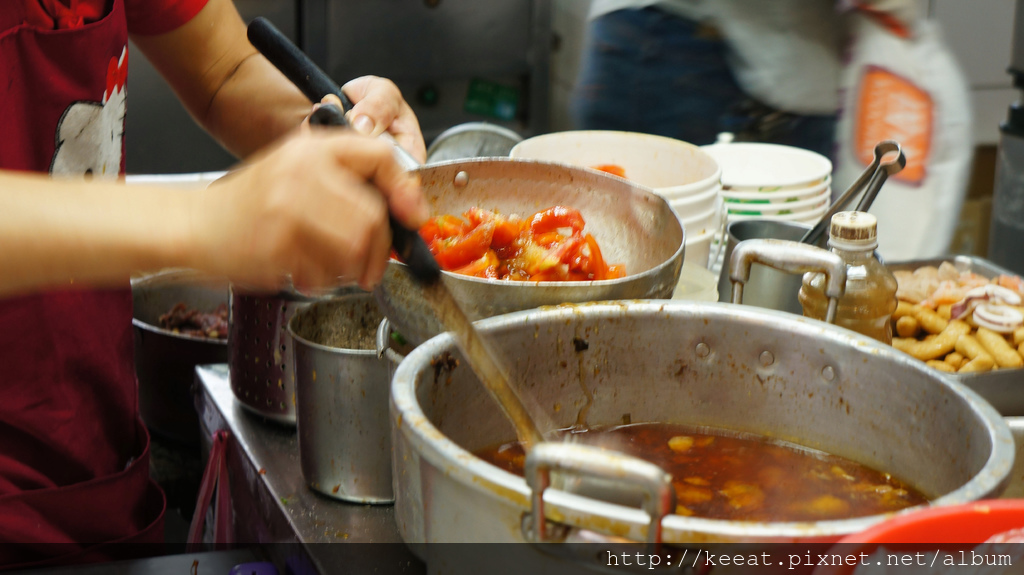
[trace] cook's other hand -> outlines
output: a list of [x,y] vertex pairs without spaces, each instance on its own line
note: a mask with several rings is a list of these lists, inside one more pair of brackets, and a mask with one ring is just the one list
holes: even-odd
[[255,156],[246,167],[198,196],[194,207],[192,229],[198,241],[194,251],[204,255],[199,267],[224,274],[234,280],[257,287],[275,288],[286,273],[300,289],[323,288],[354,281],[367,290],[379,282],[387,265],[391,244],[388,216],[389,210],[397,219],[414,230],[424,224],[429,214],[416,177],[408,174],[394,161],[392,144],[377,139],[348,132],[307,130],[286,139],[282,144]]
[[[344,92],[353,102],[353,108],[347,113],[347,118],[352,127],[360,133],[371,136],[377,136],[387,130],[402,147],[421,163],[426,161],[426,146],[416,116],[395,84],[387,79],[375,76],[364,76],[347,82],[342,88]],[[340,100],[336,102],[340,106]]]

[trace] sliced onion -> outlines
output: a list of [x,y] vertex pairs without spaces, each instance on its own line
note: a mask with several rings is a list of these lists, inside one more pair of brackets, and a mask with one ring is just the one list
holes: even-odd
[[972,289],[965,294],[965,299],[972,297],[983,297],[996,303],[1011,305],[1021,305],[1021,298],[1019,294],[1013,290],[993,284],[989,284]]
[[976,324],[980,327],[984,327],[998,333],[1011,333],[1017,328],[1024,325],[1024,315],[1019,310],[1003,305],[983,304],[975,308],[973,317]]
[[979,303],[986,301],[998,304],[1003,304],[1016,306],[1021,304],[1021,297],[1013,290],[993,284],[989,284],[972,289],[966,292],[962,300],[952,305],[950,312],[952,319],[962,319],[975,310]]

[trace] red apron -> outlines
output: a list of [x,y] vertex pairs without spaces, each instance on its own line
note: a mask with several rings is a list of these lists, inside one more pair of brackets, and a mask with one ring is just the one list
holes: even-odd
[[[0,566],[25,565],[43,561],[114,557],[132,548],[112,542],[162,542],[164,497],[149,477],[149,437],[138,416],[137,387],[132,361],[132,297],[126,277],[123,288],[97,291],[68,290],[0,300],[0,470]],[[127,59],[127,31],[123,0],[112,0],[108,13],[99,20],[74,29],[44,30],[24,24],[22,2],[5,2],[0,21],[0,168],[47,172],[68,177],[116,178],[123,170],[123,137]]]

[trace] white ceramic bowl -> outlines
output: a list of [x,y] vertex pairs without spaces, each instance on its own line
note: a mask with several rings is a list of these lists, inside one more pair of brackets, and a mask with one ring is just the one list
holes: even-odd
[[627,179],[651,188],[664,197],[680,197],[708,190],[720,184],[721,171],[716,161],[699,147],[686,142],[661,136],[631,132],[609,131],[565,131],[536,136],[522,141],[512,148],[510,157],[563,163],[590,168],[600,165],[615,165],[623,168]]
[[818,196],[824,193],[831,194],[830,182],[827,181],[811,187],[774,192],[743,192],[732,190],[722,190],[721,194],[724,199],[731,200],[766,200],[772,202],[782,202],[801,199]]
[[666,199],[668,203],[681,219],[691,217],[697,214],[702,213],[714,208],[720,201],[719,197],[720,191],[717,187],[685,198]]
[[702,234],[693,236],[692,238],[688,236],[685,243],[684,262],[684,266],[688,263],[697,265],[707,268],[709,261],[709,257],[712,240],[717,230],[712,229]]
[[709,231],[715,231],[720,227],[721,219],[721,212],[717,206],[701,214],[700,213],[688,218],[679,217],[684,228],[687,239],[692,235],[699,235]]
[[813,211],[824,205],[830,204],[830,194],[819,194],[818,196],[796,201],[772,203],[767,201],[733,201],[726,199],[725,206],[730,214],[761,215],[795,213]]
[[832,162],[827,158],[814,152],[800,148],[773,144],[755,143],[729,143],[704,146],[703,149],[717,161],[722,168],[722,187],[739,191],[770,191],[774,189],[799,188],[823,182],[832,172]]
[[817,222],[827,211],[829,206],[826,204],[815,210],[780,215],[776,214],[758,215],[752,215],[728,214],[728,221],[734,221],[756,219],[768,219],[788,221],[794,221],[813,224]]

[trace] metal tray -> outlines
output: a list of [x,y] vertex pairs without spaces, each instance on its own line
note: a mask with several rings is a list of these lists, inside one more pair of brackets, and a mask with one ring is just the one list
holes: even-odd
[[[984,373],[962,374],[948,374],[952,377],[978,393],[990,403],[1004,416],[1024,416],[1024,369],[1004,369]],[[969,271],[990,278],[1001,274],[1018,275],[987,260],[979,257],[962,255],[953,255],[942,258],[905,261],[901,262],[885,262],[889,270],[913,270],[923,266],[937,266],[944,262],[951,262],[960,272]]]

